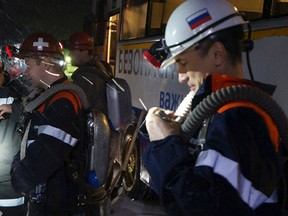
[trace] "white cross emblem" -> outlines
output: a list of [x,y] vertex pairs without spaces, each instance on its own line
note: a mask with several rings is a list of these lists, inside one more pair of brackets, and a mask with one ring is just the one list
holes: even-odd
[[42,51],[43,49],[43,47],[49,47],[49,43],[48,42],[44,42],[43,39],[44,38],[38,38],[38,41],[37,42],[33,42],[33,47],[37,47],[37,50]]

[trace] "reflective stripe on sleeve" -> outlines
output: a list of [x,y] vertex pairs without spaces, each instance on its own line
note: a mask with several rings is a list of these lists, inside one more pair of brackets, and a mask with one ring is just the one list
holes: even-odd
[[32,143],[36,140],[28,140],[27,143],[27,147]]
[[0,207],[8,207],[19,206],[24,204],[24,197],[19,197],[21,198],[9,199],[0,199]]
[[5,104],[12,104],[14,100],[14,98],[12,97],[9,97],[5,98],[0,98],[0,105]]
[[195,167],[203,166],[207,166],[212,168],[215,173],[220,175],[226,179],[238,192],[244,202],[245,202],[253,209],[257,208],[260,205],[267,202],[274,203],[278,201],[277,197],[273,193],[271,197],[268,197],[263,193],[252,186],[252,182],[245,178],[241,173],[238,163],[222,155],[218,152],[210,149],[211,150],[202,151],[199,155],[198,159],[197,159]]
[[40,125],[38,129],[38,135],[41,134],[45,134],[56,138],[71,146],[75,146],[78,140],[66,132],[58,128],[54,127],[50,125]]

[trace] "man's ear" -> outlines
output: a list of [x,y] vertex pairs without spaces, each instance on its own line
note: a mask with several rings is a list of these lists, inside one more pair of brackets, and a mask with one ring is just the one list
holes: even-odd
[[225,62],[225,60],[227,57],[227,51],[223,44],[220,42],[215,42],[212,46],[210,50],[211,50],[212,53],[211,54],[213,55],[214,61],[215,66],[217,67],[221,65]]

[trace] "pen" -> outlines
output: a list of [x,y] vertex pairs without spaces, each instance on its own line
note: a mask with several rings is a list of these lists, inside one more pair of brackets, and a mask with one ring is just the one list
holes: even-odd
[[145,111],[148,111],[147,107],[145,105],[141,99],[140,97],[139,100],[141,104]]
[[[159,116],[161,118],[166,121],[171,121],[172,119],[165,113],[163,109],[160,109],[156,111],[155,114]],[[147,108],[141,99],[140,97],[139,100],[144,109],[144,110],[148,112],[148,109]],[[145,118],[144,122],[144,124],[146,120]]]

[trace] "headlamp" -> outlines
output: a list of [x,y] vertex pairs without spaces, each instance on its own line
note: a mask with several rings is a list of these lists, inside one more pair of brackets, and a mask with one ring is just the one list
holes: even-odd
[[165,49],[165,41],[166,40],[162,39],[153,43],[151,47],[143,53],[143,57],[156,68],[160,68],[160,67],[162,63],[167,57],[169,53],[169,49]]

